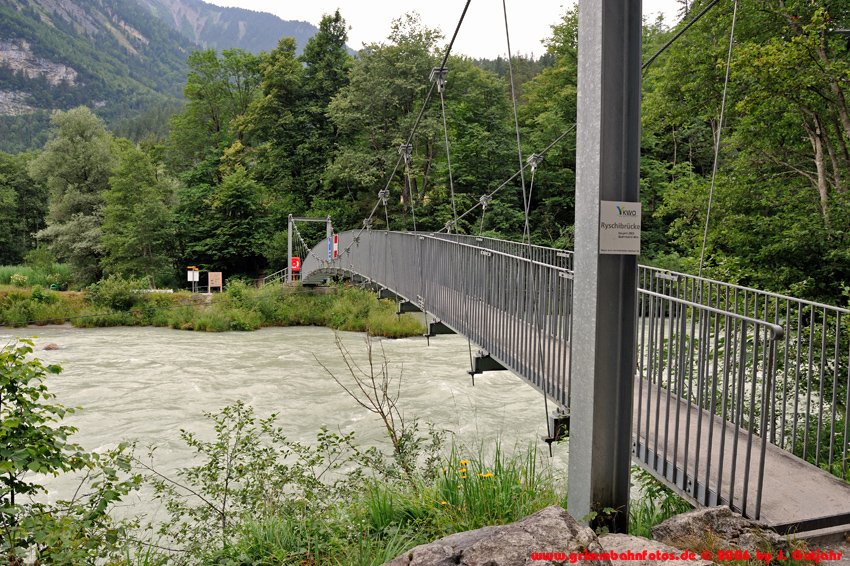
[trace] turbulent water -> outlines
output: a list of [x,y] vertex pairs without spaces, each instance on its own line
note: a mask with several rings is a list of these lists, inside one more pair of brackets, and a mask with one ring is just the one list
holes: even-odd
[[[48,379],[49,388],[63,405],[84,408],[68,420],[80,430],[73,439],[91,451],[110,447],[122,440],[136,441],[139,447],[156,446],[156,466],[167,472],[191,463],[191,454],[182,446],[178,431],[185,428],[207,437],[212,433],[203,414],[240,400],[253,406],[259,417],[279,412],[279,422],[290,439],[311,442],[322,425],[344,432],[354,431],[362,445],[386,442],[380,421],[348,396],[321,365],[325,366],[342,381],[350,378],[331,329],[312,327],[274,328],[242,333],[202,333],[153,328],[74,329],[67,327],[0,329],[0,344],[5,344],[13,337],[35,337],[37,355],[47,362],[60,364],[65,371]],[[392,374],[402,379],[400,404],[407,418],[415,417],[452,432],[467,446],[502,444],[506,448],[536,444],[542,454],[547,450],[539,438],[546,433],[542,395],[509,372],[493,372],[477,376],[474,388],[468,376],[469,352],[466,339],[458,336],[437,336],[427,346],[425,338],[373,341],[373,356],[378,363],[385,356]],[[360,362],[366,362],[366,342],[363,334],[340,333],[341,340]],[[567,447],[556,447],[555,466],[565,474]],[[47,479],[53,498],[69,487],[60,480]],[[57,344],[58,350],[42,350],[49,343]]]

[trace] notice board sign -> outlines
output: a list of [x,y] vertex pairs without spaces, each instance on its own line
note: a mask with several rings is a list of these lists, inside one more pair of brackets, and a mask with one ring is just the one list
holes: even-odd
[[223,288],[222,276],[222,272],[208,272],[208,291],[210,294],[215,287],[221,292]]
[[610,255],[640,255],[641,227],[641,202],[600,201],[599,246],[599,253]]

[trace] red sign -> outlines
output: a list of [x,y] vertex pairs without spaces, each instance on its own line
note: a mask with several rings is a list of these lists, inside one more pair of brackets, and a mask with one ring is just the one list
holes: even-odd
[[333,258],[339,257],[338,256],[339,238],[338,234],[334,234],[333,237]]
[[298,257],[292,257],[291,260],[291,270],[294,272],[300,272],[301,268],[301,259]]

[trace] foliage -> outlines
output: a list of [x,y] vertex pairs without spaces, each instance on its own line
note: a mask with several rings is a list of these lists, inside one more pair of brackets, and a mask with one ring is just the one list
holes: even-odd
[[58,112],[53,117],[54,130],[44,150],[29,164],[29,173],[36,181],[44,183],[50,191],[50,209],[47,219],[47,227],[38,233],[38,238],[49,241],[56,258],[69,263],[75,279],[84,284],[99,279],[102,252],[101,233],[103,192],[107,189],[114,162],[114,141],[102,122],[87,108],[81,107],[67,112]]
[[[387,459],[373,448],[364,451],[358,447],[353,434],[332,433],[323,428],[312,446],[288,440],[276,421],[277,415],[259,419],[250,407],[240,402],[207,415],[215,432],[210,441],[207,434],[181,431],[181,437],[196,454],[195,464],[177,471],[177,477],[169,477],[156,470],[152,462],[139,462],[171,516],[156,535],[180,552],[170,557],[182,563],[220,563],[259,564],[298,563],[333,564],[343,555],[347,564],[381,564],[422,542],[478,526],[508,523],[562,500],[551,479],[536,468],[538,455],[533,449],[509,458],[497,448],[494,455],[470,461],[460,457],[461,449],[453,450],[450,457],[436,460],[420,459],[414,462],[416,482],[403,481],[393,470],[394,456]],[[440,451],[428,437],[412,439],[419,454]]]
[[141,150],[127,143],[121,143],[118,152],[118,164],[103,196],[105,202],[102,239],[104,250],[103,266],[106,273],[132,277],[146,278],[150,287],[155,288],[157,282],[170,282],[173,278],[172,250],[175,233],[172,216],[172,208],[177,182],[170,178]]
[[86,290],[87,299],[95,306],[116,310],[127,310],[142,301],[140,291],[145,288],[145,284],[142,280],[124,279],[119,276],[112,275],[90,286]]
[[[77,430],[61,422],[72,410],[55,403],[45,384],[46,375],[61,373],[61,368],[31,358],[33,343],[25,340],[0,349],[0,486],[0,549],[11,565],[20,563],[30,554],[38,564],[94,564],[96,560],[122,555],[128,523],[115,521],[110,515],[111,509],[139,485],[140,478],[129,473],[128,446],[122,445],[101,453],[88,453],[68,439]],[[32,474],[57,474],[82,471],[83,479],[73,498],[52,504],[34,502],[30,497],[46,491]]]
[[146,463],[140,463],[150,474],[150,479],[158,498],[163,499],[171,518],[160,527],[160,533],[174,539],[183,550],[197,556],[214,555],[231,545],[243,521],[250,519],[254,521],[277,514],[291,513],[302,518],[310,514],[320,514],[330,507],[340,504],[356,492],[356,488],[362,480],[362,472],[349,470],[359,453],[351,446],[352,435],[342,435],[323,429],[318,433],[316,446],[310,446],[288,440],[280,427],[275,424],[277,415],[257,419],[250,407],[238,402],[215,413],[207,413],[216,433],[213,441],[207,441],[195,433],[182,429],[181,438],[201,460],[198,464],[178,471],[176,479],[168,478]]
[[675,515],[691,511],[693,507],[671,489],[663,484],[647,471],[637,466],[632,466],[632,481],[640,489],[640,496],[630,501],[629,516],[629,530],[631,535],[647,538],[651,538],[651,531],[652,527]]
[[0,153],[0,265],[18,263],[23,259],[26,252],[35,246],[34,234],[44,227],[44,220],[47,210],[47,191],[44,185],[32,179],[27,170],[29,162],[35,157],[31,154],[9,155]]
[[70,280],[70,272],[68,266],[64,264],[56,264],[49,260],[44,263],[40,263],[36,265],[18,265],[0,266],[0,285],[12,284],[12,276],[17,274],[26,278],[26,284],[30,286],[34,286],[38,285],[46,287],[50,287],[54,285],[59,289],[66,288]]

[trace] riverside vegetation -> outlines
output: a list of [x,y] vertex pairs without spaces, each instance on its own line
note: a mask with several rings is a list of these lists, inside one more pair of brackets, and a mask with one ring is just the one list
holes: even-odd
[[38,286],[30,288],[0,285],[0,325],[23,326],[30,324],[60,324],[67,321],[80,328],[115,326],[153,326],[202,331],[248,331],[270,326],[324,326],[345,331],[367,332],[372,335],[394,338],[422,335],[424,327],[416,318],[408,314],[396,316],[394,302],[376,299],[375,294],[358,288],[341,286],[332,288],[330,294],[313,294],[302,288],[284,288],[280,286],[253,287],[240,280],[229,281],[224,292],[211,297],[184,292],[168,293],[144,292],[145,282],[112,276],[90,286],[83,292],[57,292]]

